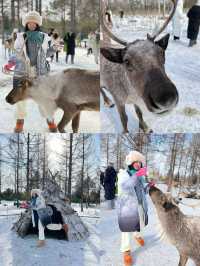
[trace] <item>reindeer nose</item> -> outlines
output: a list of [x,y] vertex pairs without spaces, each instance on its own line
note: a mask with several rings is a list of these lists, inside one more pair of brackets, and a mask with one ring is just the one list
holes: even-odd
[[171,83],[168,83],[164,86],[162,88],[160,92],[156,94],[154,99],[156,104],[162,109],[163,108],[169,108],[169,109],[176,106],[178,102],[178,92],[174,84],[170,82]]
[[148,99],[150,107],[150,109],[157,113],[163,113],[172,109],[177,105],[179,96],[178,97],[178,92],[175,86],[172,82],[165,82],[167,83],[160,84],[157,86],[152,87],[148,95]]
[[11,98],[8,94],[5,99],[7,103],[8,101],[9,104],[13,104],[13,101],[12,96]]

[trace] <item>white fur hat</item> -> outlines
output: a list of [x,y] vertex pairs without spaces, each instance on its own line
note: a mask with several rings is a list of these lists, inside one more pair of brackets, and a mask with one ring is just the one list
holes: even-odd
[[36,23],[39,26],[43,25],[42,24],[42,16],[40,16],[40,14],[36,11],[31,11],[29,12],[28,12],[22,20],[22,25],[25,27],[27,23],[32,22]]
[[134,161],[138,161],[145,165],[145,158],[140,152],[133,150],[135,151],[131,151],[126,157],[126,161],[125,159],[126,165],[131,165]]
[[35,193],[39,196],[41,196],[42,191],[39,189],[32,189],[31,192],[31,196]]

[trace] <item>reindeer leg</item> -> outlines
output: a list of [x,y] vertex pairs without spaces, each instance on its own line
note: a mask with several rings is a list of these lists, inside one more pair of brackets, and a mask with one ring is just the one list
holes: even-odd
[[146,133],[153,133],[153,132],[147,125],[143,118],[143,115],[141,110],[138,105],[134,104],[135,111],[138,117],[139,121],[139,128],[142,129],[143,132]]
[[103,97],[105,106],[109,106],[107,107],[112,108],[115,106],[106,94],[102,88],[100,88],[100,91]]
[[80,118],[80,112],[78,113],[73,117],[72,122],[72,127],[73,133],[78,133]]
[[182,254],[180,254],[180,258],[178,266],[185,266],[188,260],[188,257]]
[[128,122],[128,118],[126,114],[125,107],[125,105],[118,105],[117,103],[117,108],[120,115],[120,117],[124,131],[124,133],[128,133],[128,128],[127,126]]
[[73,113],[68,111],[65,111],[64,109],[64,113],[62,118],[58,125],[58,131],[61,133],[65,133],[64,127],[65,129],[65,127],[70,121],[73,117],[74,115],[74,111]]

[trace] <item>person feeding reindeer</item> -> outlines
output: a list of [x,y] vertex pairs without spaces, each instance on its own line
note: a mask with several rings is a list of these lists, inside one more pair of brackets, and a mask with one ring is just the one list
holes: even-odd
[[125,162],[128,168],[124,170],[121,169],[118,175],[118,219],[119,227],[121,231],[121,251],[123,254],[124,262],[124,266],[131,266],[133,263],[133,259],[131,253],[131,240],[134,235],[136,243],[141,246],[144,246],[145,242],[143,238],[141,233],[144,228],[148,223],[148,207],[145,195],[148,191],[149,184],[145,185],[145,177],[147,174],[147,169],[145,166],[145,157],[138,151],[134,150],[129,153],[126,157]]

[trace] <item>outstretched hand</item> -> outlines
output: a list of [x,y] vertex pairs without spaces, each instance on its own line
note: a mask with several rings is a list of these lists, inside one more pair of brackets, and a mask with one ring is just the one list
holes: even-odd
[[147,167],[145,167],[141,168],[138,172],[137,170],[136,175],[138,177],[142,176],[146,176],[147,174]]
[[150,181],[148,184],[149,188],[154,187],[156,184],[154,180]]

